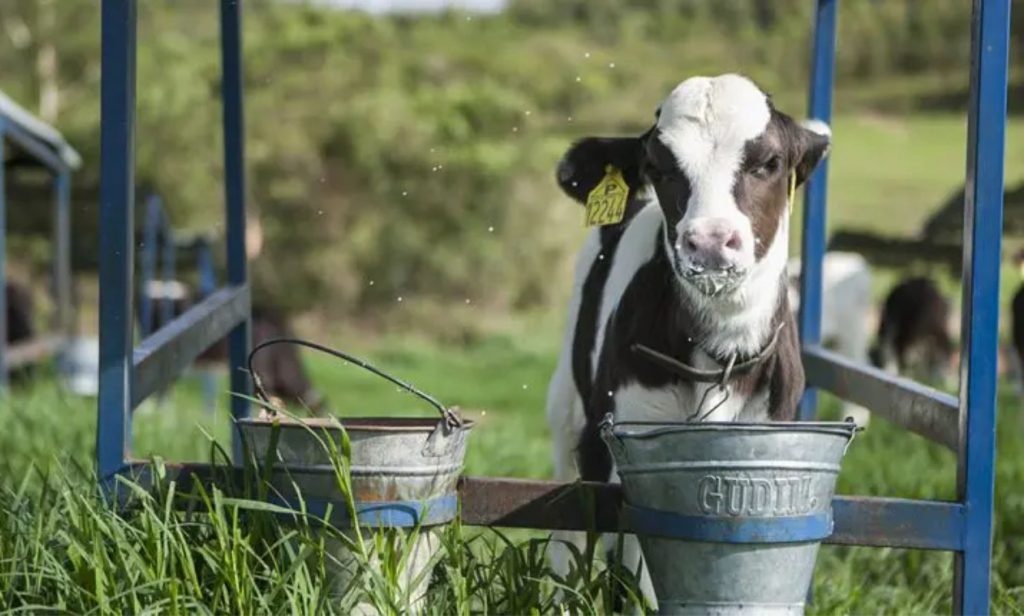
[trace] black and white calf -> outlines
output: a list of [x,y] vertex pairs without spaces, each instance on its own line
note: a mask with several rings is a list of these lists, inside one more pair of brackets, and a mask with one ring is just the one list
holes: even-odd
[[931,279],[924,277],[913,277],[904,280],[892,288],[884,302],[880,316],[876,344],[871,351],[872,363],[893,373],[911,374],[938,384],[951,375],[955,349],[950,329],[951,306],[949,301]]
[[[564,346],[548,392],[547,414],[554,440],[556,474],[559,479],[615,480],[611,460],[598,434],[599,421],[610,412],[619,420],[764,421],[791,419],[805,385],[796,332],[785,289],[791,188],[803,183],[829,150],[829,129],[821,123],[803,126],[774,108],[770,97],[743,76],[725,75],[713,78],[695,77],[680,83],[659,107],[654,125],[639,138],[585,139],[572,146],[558,167],[558,182],[569,195],[583,203],[611,165],[620,170],[630,190],[624,221],[591,232],[578,258]],[[623,562],[634,571],[639,559],[638,544],[629,540]],[[735,366],[725,383],[727,398],[717,389],[728,364]],[[555,549],[555,567],[566,568],[566,551]],[[646,572],[642,581],[646,596],[653,598]],[[659,361],[650,351],[671,359]]]
[[18,282],[8,281],[5,286],[6,300],[6,342],[10,345],[31,339],[36,334],[33,322],[34,304],[31,291],[27,286]]

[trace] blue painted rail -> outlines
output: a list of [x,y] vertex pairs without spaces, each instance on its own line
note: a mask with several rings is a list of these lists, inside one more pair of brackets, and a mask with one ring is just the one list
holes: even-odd
[[[814,417],[817,387],[884,413],[889,407],[911,408],[913,421],[904,422],[923,435],[958,450],[958,497],[954,502],[839,496],[834,501],[835,531],[827,543],[952,551],[955,555],[954,612],[978,615],[989,611],[996,402],[996,346],[1005,135],[1010,0],[974,0],[965,222],[961,391],[958,399],[844,360],[820,348],[822,277],[826,224],[827,165],[821,166],[807,185],[804,221],[800,329],[810,388],[800,408],[803,419]],[[105,481],[122,472],[144,479],[146,467],[130,459],[130,411],[144,398],[170,382],[201,351],[230,331],[232,391],[247,394],[250,385],[242,369],[249,343],[249,290],[246,276],[243,108],[241,41],[241,0],[220,0],[228,284],[135,347],[132,338],[132,298],[136,0],[103,0],[101,275],[101,376],[97,454],[100,475]],[[610,484],[564,483],[497,478],[464,478],[461,486],[463,520],[466,524],[560,530],[622,530],[620,488]],[[817,0],[810,95],[810,116],[828,122],[831,114],[838,0]],[[168,464],[167,473],[183,482],[181,492],[192,482],[231,482],[238,473],[202,464]],[[244,397],[232,399],[233,416],[244,416],[248,410]]]
[[[9,370],[38,360],[53,353],[74,331],[74,318],[71,294],[71,230],[70,185],[71,173],[81,166],[81,158],[56,130],[36,118],[0,92],[0,387],[6,386]],[[6,300],[6,192],[7,168],[15,169],[22,166],[40,167],[49,172],[54,196],[53,211],[52,269],[54,302],[56,309],[52,328],[55,333],[8,349],[7,343],[6,318],[1,318],[7,313]]]

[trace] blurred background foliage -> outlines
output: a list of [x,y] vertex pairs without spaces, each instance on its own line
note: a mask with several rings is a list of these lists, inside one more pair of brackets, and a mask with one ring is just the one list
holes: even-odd
[[[435,327],[436,315],[470,306],[496,316],[553,305],[567,290],[545,282],[568,271],[582,228],[580,211],[560,196],[552,179],[556,161],[572,140],[590,134],[628,134],[643,130],[662,95],[685,75],[742,70],[774,94],[778,106],[798,114],[804,109],[813,4],[810,0],[692,1],[688,0],[512,0],[501,14],[374,15],[281,1],[248,0],[245,12],[246,131],[250,212],[261,221],[266,241],[254,268],[256,298],[293,313],[316,310],[377,324],[399,300],[433,309],[405,314]],[[217,3],[205,0],[139,2],[137,181],[141,195],[153,189],[163,195],[175,225],[182,230],[222,230],[222,194]],[[74,185],[76,266],[85,273],[95,266],[99,155],[99,13],[97,0],[4,0],[0,5],[0,89],[54,123],[82,153],[86,162]],[[837,60],[838,112],[902,112],[963,110],[969,69],[970,3],[962,0],[846,0],[842,3]],[[49,224],[46,207],[16,207],[10,213],[16,258],[45,260]],[[1015,61],[1022,59],[1023,28],[1013,28]],[[21,189],[26,200],[46,198],[29,183]],[[1019,111],[1021,80],[1017,71],[1011,104]],[[55,105],[41,105],[48,92],[57,94]],[[1024,14],[1024,1],[1013,0],[1016,15]]]

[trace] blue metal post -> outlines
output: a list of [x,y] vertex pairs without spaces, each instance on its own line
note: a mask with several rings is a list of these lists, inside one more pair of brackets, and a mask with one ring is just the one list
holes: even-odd
[[196,261],[199,278],[199,293],[200,297],[205,298],[216,290],[217,284],[212,252],[212,248],[208,239],[204,237],[200,237],[196,244]]
[[[6,212],[5,167],[4,163],[5,157],[5,128],[6,120],[0,116],[0,389],[6,389],[8,382],[8,368],[6,359],[7,351],[7,334],[6,277]],[[1,396],[6,392],[0,391]]]
[[963,552],[956,555],[955,565],[954,610],[963,614],[986,614],[989,609],[996,433],[998,321],[1004,184],[1004,166],[1010,0],[974,0],[972,25],[972,59],[964,213],[963,296],[960,407],[960,445],[958,469],[958,495],[967,507]]
[[70,337],[76,328],[73,319],[74,311],[72,305],[71,278],[71,225],[70,192],[71,185],[70,170],[65,168],[58,171],[54,181],[55,187],[55,197],[54,258],[53,271],[55,290],[57,329],[62,337]]
[[[196,244],[196,259],[199,278],[199,296],[204,299],[217,290],[217,283],[210,241],[204,237],[199,237]],[[214,370],[208,367],[204,366],[199,376],[200,378],[205,409],[208,414],[214,413],[216,409],[217,376]]]
[[148,291],[149,284],[155,279],[159,248],[159,226],[161,206],[159,197],[155,195],[150,195],[146,203],[146,215],[143,232],[143,242],[141,248],[141,272],[138,297],[139,303],[140,333],[144,337],[153,332],[154,314],[152,299]]
[[176,238],[166,215],[161,214],[160,221],[163,232],[161,250],[162,258],[161,278],[165,286],[165,293],[160,301],[159,310],[161,327],[169,323],[174,317],[174,300],[168,285],[176,279],[177,252]]
[[[220,8],[222,59],[222,88],[226,208],[227,278],[228,285],[247,285],[247,258],[245,245],[246,223],[245,198],[243,79],[241,25],[241,0],[221,0]],[[238,395],[249,395],[251,391],[248,375],[244,371],[250,344],[250,319],[246,320],[233,329],[229,337],[230,356],[228,365],[231,391],[236,394],[231,401],[232,414],[236,419],[248,415],[248,402]],[[235,430],[233,444],[234,461],[239,464],[242,460],[240,435]]]
[[136,84],[136,0],[102,0],[101,146],[100,225],[100,371],[97,434],[97,462],[100,479],[107,478],[122,468],[128,450],[131,433],[130,418],[133,359],[132,311],[134,191],[134,143]]
[[[803,345],[817,345],[821,340],[822,282],[822,267],[826,243],[827,170],[829,162],[826,158],[811,176],[806,186],[802,242],[801,291],[799,322],[799,333]],[[815,21],[813,56],[809,101],[809,116],[830,125],[832,112],[833,73],[835,49],[837,0],[818,0]],[[805,420],[813,419],[817,406],[817,392],[810,387],[805,393],[799,409],[799,418]]]

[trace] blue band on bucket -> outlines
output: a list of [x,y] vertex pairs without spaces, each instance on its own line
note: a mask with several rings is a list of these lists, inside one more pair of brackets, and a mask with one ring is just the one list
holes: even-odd
[[796,516],[754,518],[750,517],[724,518],[687,515],[656,509],[624,505],[626,517],[631,531],[637,534],[716,543],[782,543],[820,541],[830,536],[834,530],[831,512],[825,512]]
[[[359,525],[363,527],[396,528],[404,528],[442,524],[452,521],[458,514],[458,501],[456,493],[421,501],[386,501],[356,502],[354,506]],[[325,520],[336,525],[350,525],[350,517],[347,501],[312,498],[286,498],[278,496],[270,496],[267,500],[273,504],[291,509],[298,513],[304,509],[307,515],[315,519]]]

